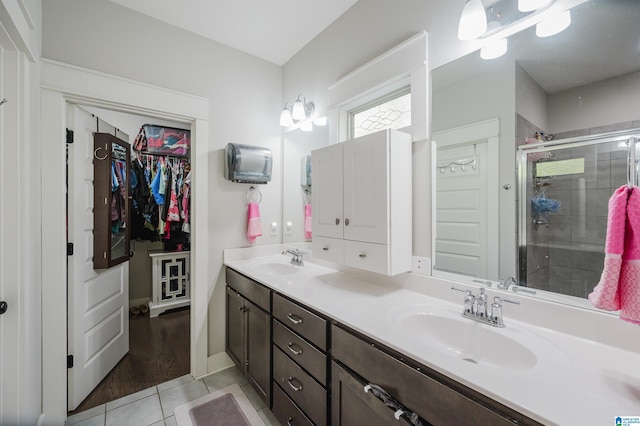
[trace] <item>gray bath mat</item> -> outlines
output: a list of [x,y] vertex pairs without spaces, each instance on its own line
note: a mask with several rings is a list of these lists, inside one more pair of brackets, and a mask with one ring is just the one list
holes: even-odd
[[174,411],[175,418],[178,426],[253,426],[255,425],[264,426],[264,424],[244,393],[238,385],[235,384],[190,402],[177,407]]

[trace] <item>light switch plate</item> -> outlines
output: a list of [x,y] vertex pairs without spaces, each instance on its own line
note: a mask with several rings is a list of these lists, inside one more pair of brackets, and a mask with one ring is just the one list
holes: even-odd
[[292,226],[292,221],[287,221],[285,224],[285,235],[292,235],[292,230],[293,224]]
[[275,221],[271,223],[271,227],[270,234],[272,236],[277,236],[278,234],[278,223]]
[[412,273],[423,275],[431,275],[431,259],[426,257],[412,256]]

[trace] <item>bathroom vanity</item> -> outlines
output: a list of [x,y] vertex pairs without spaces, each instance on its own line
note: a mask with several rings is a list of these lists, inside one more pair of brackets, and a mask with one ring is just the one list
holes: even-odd
[[[269,291],[272,306],[264,312],[271,317],[271,327],[267,332],[271,340],[271,400],[265,399],[281,424],[396,424],[395,412],[364,387],[370,383],[378,384],[409,413],[414,412],[429,424],[606,424],[616,416],[640,411],[640,399],[637,391],[638,373],[631,367],[640,363],[638,352],[598,342],[547,327],[545,319],[551,323],[560,317],[552,304],[518,295],[510,296],[521,301],[521,306],[504,306],[504,328],[491,327],[462,317],[463,297],[444,280],[409,273],[393,278],[355,270],[340,270],[324,266],[306,258],[304,266],[290,265],[290,257],[281,255],[284,246],[260,247],[262,251],[238,249],[224,251],[228,277],[239,276]],[[578,311],[573,316],[594,336],[598,335],[593,323]],[[604,314],[597,321],[605,328],[617,318]],[[399,421],[406,424],[408,416],[399,414]],[[537,316],[543,318],[537,326],[532,319]],[[497,290],[487,289],[491,296],[499,295]]]

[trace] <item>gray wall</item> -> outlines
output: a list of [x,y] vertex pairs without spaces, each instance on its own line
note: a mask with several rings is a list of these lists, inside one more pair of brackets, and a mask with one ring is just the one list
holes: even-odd
[[[210,290],[209,315],[209,354],[224,352],[224,273],[222,267],[223,248],[249,246],[246,237],[246,207],[242,199],[248,185],[229,183],[223,179],[223,147],[230,142],[244,143],[266,146],[272,150],[275,163],[273,181],[261,188],[263,200],[260,206],[264,231],[271,220],[280,222],[282,208],[281,143],[281,130],[278,119],[282,104],[282,71],[278,66],[137,13],[106,0],[61,0],[43,2],[43,57],[208,98],[209,102],[209,173],[208,216],[210,233],[208,246]],[[256,244],[280,243],[281,235],[271,237],[267,231]]]

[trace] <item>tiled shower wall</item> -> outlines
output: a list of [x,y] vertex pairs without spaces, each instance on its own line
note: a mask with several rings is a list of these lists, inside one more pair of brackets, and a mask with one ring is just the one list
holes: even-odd
[[[585,172],[581,174],[559,176],[548,179],[549,184],[545,196],[561,201],[560,211],[551,214],[548,225],[534,225],[529,207],[527,214],[527,241],[526,278],[527,286],[585,298],[599,281],[603,266],[608,206],[608,200],[616,188],[627,183],[626,173],[627,147],[614,142],[554,150],[555,160],[584,158]],[[555,135],[554,140],[602,133],[640,127],[640,121],[622,123],[617,125],[580,130]],[[518,115],[517,139],[520,144],[540,130]],[[531,199],[535,195],[532,172],[528,169],[527,184],[527,206],[531,206]]]

